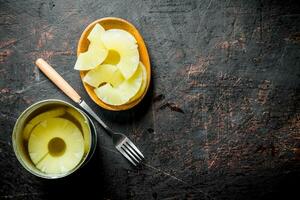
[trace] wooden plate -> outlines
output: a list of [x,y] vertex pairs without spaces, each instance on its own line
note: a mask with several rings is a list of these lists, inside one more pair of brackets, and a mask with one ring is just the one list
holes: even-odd
[[125,20],[120,18],[110,17],[106,18],[102,18],[95,21],[88,25],[86,29],[83,32],[80,38],[77,49],[77,57],[81,53],[87,51],[89,45],[89,41],[87,37],[94,26],[97,23],[104,27],[105,30],[112,29],[122,29],[130,33],[134,36],[137,41],[140,58],[140,60],[144,65],[146,69],[147,73],[147,79],[146,88],[144,92],[141,97],[133,101],[123,105],[117,106],[107,104],[100,100],[94,92],[94,88],[83,81],[83,78],[88,71],[80,71],[80,76],[85,89],[94,102],[103,108],[109,110],[117,111],[130,109],[139,103],[144,97],[148,90],[150,83],[151,73],[151,69],[149,55],[144,41],[141,35],[136,28],[132,24]]

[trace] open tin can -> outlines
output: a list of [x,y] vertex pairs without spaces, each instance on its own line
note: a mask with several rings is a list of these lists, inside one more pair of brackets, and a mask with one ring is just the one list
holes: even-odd
[[[88,162],[92,156],[96,148],[97,140],[97,136],[96,129],[92,121],[87,114],[77,108],[69,103],[61,100],[53,99],[48,99],[36,103],[27,108],[19,117],[16,122],[13,130],[12,139],[13,148],[16,156],[19,161],[25,169],[36,176],[48,179],[52,179],[61,178],[67,176],[71,174]],[[62,108],[66,109],[66,114],[62,115],[72,122],[80,129],[83,136],[84,146],[84,152],[82,157],[79,163],[75,167],[68,171],[64,173],[46,173],[36,167],[31,158],[29,154],[28,145],[28,141],[29,139],[24,136],[24,128],[33,118],[54,108]]]

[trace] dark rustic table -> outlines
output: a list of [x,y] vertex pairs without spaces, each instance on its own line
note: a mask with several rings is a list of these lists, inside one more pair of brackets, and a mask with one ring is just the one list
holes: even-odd
[[[274,197],[286,198],[293,194],[298,194],[300,177],[300,29],[300,8],[296,1],[197,0],[113,1],[104,0],[100,1],[33,1],[0,1],[0,199],[51,199],[63,196],[74,197],[82,195],[88,199],[270,199]],[[80,170],[69,177],[57,180],[45,180],[34,176],[23,169],[17,160],[12,149],[11,134],[15,122],[21,112],[36,101],[53,98],[72,102],[48,80],[34,65],[34,60],[39,57],[44,58],[72,85],[107,123],[116,130],[125,132],[140,148],[146,157],[144,165],[137,169],[133,168],[114,148],[110,139],[97,124],[99,142],[96,152],[92,160]],[[112,112],[101,109],[88,97],[81,83],[78,72],[73,70],[76,57],[77,42],[84,28],[92,21],[107,16],[115,16],[129,20],[139,29],[144,38],[150,53],[153,74],[151,88],[142,103],[133,109],[123,112]]]

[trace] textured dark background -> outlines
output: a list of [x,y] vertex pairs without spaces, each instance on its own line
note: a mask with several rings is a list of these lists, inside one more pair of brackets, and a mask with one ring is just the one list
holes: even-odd
[[[152,0],[136,1],[132,0],[56,1],[6,1],[0,0],[0,199],[52,199],[63,195],[67,197],[82,195],[91,199],[270,199],[277,197],[285,199],[298,194],[300,177],[300,57],[300,8],[296,1],[220,0]],[[116,130],[124,132],[133,140],[146,156],[146,163],[139,169],[134,169],[127,162],[113,147],[110,139],[98,125],[99,141],[93,160],[70,177],[58,180],[44,180],[31,175],[22,168],[14,156],[11,143],[11,135],[14,124],[20,113],[31,104],[43,99],[54,98],[70,101],[35,67],[34,62],[37,57],[43,57],[72,85],[108,124]],[[94,104],[87,95],[80,81],[79,74],[72,69],[76,59],[76,50],[77,42],[84,28],[92,21],[107,16],[123,17],[133,23],[141,32],[150,52],[152,67],[152,85],[143,102],[134,109],[124,112],[111,112],[103,110]]]

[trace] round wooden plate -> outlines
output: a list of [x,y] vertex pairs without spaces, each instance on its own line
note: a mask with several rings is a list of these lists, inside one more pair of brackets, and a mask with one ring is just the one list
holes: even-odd
[[97,22],[106,30],[111,29],[122,29],[130,33],[134,36],[137,41],[140,58],[140,60],[144,65],[146,69],[147,73],[147,81],[145,90],[143,94],[137,99],[131,102],[118,106],[110,105],[105,103],[98,98],[94,91],[94,88],[83,81],[83,78],[88,71],[80,71],[80,76],[85,89],[94,102],[103,108],[109,110],[115,111],[126,110],[131,108],[138,104],[144,97],[148,90],[150,83],[151,73],[151,69],[149,55],[144,41],[141,35],[136,28],[132,24],[125,20],[120,18],[110,17],[102,18],[95,21],[88,25],[81,35],[78,45],[77,50],[77,57],[81,53],[87,51],[89,45],[89,41],[87,37],[92,29]]

